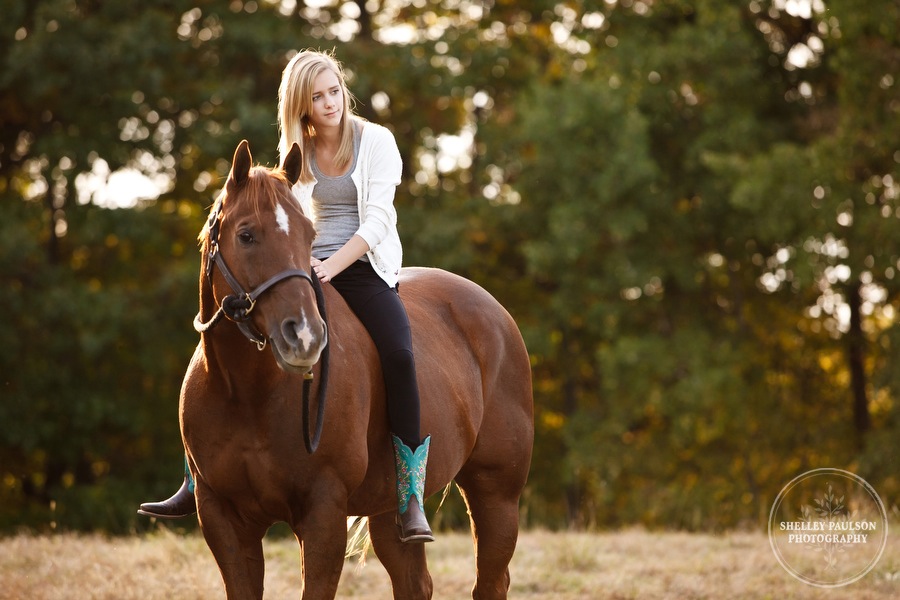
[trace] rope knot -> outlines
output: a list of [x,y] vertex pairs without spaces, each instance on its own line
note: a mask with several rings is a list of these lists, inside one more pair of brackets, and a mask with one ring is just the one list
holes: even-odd
[[241,297],[229,295],[222,299],[222,307],[225,314],[230,320],[237,322],[242,322],[247,321],[256,303],[247,295]]

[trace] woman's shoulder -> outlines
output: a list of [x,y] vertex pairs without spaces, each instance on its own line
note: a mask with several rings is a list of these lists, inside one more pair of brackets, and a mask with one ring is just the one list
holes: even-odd
[[368,138],[379,143],[384,143],[386,142],[395,143],[394,136],[390,129],[377,123],[361,119],[358,119],[358,123],[362,130],[362,134],[363,138]]

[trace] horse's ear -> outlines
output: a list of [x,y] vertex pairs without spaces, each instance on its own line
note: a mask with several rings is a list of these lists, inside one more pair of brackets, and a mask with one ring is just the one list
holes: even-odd
[[298,181],[302,166],[302,153],[299,145],[295,141],[292,145],[285,159],[282,167],[288,180],[292,186]]
[[247,140],[242,140],[236,149],[233,159],[232,168],[228,180],[228,184],[238,185],[247,180],[252,162],[252,158]]

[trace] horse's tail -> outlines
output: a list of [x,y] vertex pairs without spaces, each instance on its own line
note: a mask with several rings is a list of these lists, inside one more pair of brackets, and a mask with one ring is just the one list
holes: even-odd
[[[372,544],[368,524],[368,517],[352,516],[348,516],[347,523],[348,539],[345,552],[345,559],[350,559],[356,557],[358,560],[358,568],[365,565],[367,556]],[[450,491],[454,482],[450,481],[444,489],[442,495],[437,511],[439,512]]]
[[358,567],[364,567],[371,544],[371,539],[368,524],[368,517],[349,516],[347,520],[348,539],[345,554],[345,558],[349,558],[358,557]]

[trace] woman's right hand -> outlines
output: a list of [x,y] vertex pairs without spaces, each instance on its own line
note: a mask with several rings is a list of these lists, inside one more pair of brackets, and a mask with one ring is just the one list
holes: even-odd
[[328,283],[331,278],[326,267],[324,262],[312,256],[311,262],[311,266],[316,275],[321,283]]

